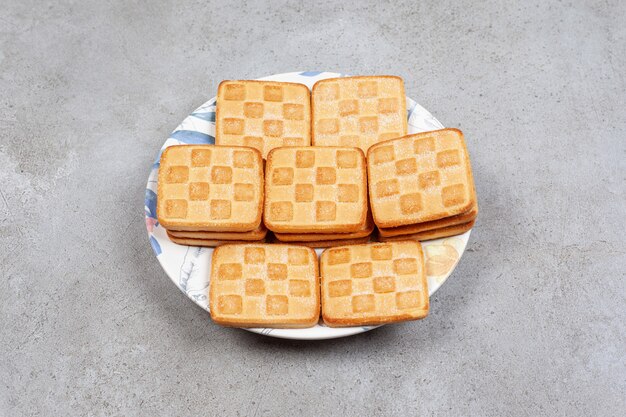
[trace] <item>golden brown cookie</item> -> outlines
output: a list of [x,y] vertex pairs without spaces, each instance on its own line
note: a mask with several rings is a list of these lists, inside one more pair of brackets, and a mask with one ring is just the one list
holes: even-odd
[[471,230],[476,220],[471,220],[473,221],[457,225],[445,227],[438,229],[425,231],[418,233],[399,236],[391,237],[384,237],[379,235],[378,238],[381,242],[389,242],[408,239],[422,241],[437,239],[446,237],[459,235]]
[[311,327],[318,323],[320,312],[320,302],[317,255],[309,248],[287,245],[271,244],[246,244],[244,245],[224,245],[215,249],[212,256],[209,302],[211,316],[216,323],[227,326],[248,327],[297,328]]
[[358,147],[366,153],[369,147],[378,142],[406,135],[407,129],[406,100],[402,78],[395,76],[357,76],[320,80],[312,88],[312,142],[314,146],[339,146]]
[[422,248],[418,241],[402,241],[390,243],[375,243],[331,248],[323,252],[320,261],[320,268],[322,295],[322,316],[325,324],[331,327],[338,327],[382,324],[423,318],[428,314],[429,298]]
[[478,208],[476,204],[467,212],[458,215],[436,220],[410,225],[394,227],[395,228],[378,228],[379,235],[385,237],[403,236],[433,230],[441,229],[441,228],[463,224],[476,219],[478,212]]
[[206,232],[198,231],[200,232],[188,231],[168,231],[168,235],[175,238],[188,238],[193,239],[216,240],[229,240],[252,241],[258,241],[265,238],[267,234],[267,229],[262,222],[257,229],[247,232]]
[[308,233],[325,232],[346,233],[360,231],[365,223],[368,210],[366,180],[365,159],[361,150],[357,148],[329,147],[294,147],[290,148],[276,148],[269,153],[266,165],[264,223],[269,230],[280,233]]
[[444,129],[411,135],[377,144],[369,149],[367,162],[368,170],[369,195],[374,221],[378,227],[387,228],[414,224],[446,218],[467,212],[476,203],[476,199],[469,157],[462,132],[457,129]]
[[208,239],[198,238],[178,237],[174,236],[169,232],[167,232],[168,238],[174,243],[181,245],[188,246],[211,247],[217,247],[226,244],[243,244],[258,243],[262,243],[267,242],[265,238],[255,241],[244,240],[230,239]]
[[263,197],[263,165],[260,153],[253,148],[206,145],[179,145],[169,147],[162,152],[158,177],[158,191],[157,214],[159,223],[168,230],[189,231],[218,231],[241,232],[255,230],[261,224]]
[[230,145],[247,146],[259,149],[264,159],[272,148],[285,146],[310,146],[310,92],[306,85],[295,83],[249,80],[230,80],[219,83],[216,107],[216,133],[215,140],[217,145]]

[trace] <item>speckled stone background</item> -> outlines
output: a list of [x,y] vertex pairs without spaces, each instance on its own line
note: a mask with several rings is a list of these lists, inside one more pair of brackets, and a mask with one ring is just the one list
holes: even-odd
[[[0,416],[392,415],[483,416],[621,416],[626,410],[626,242],[624,234],[626,167],[626,2],[614,0],[588,1],[287,2],[251,2],[238,6],[226,2],[42,1],[6,0],[0,8]],[[464,129],[471,153],[481,211],[468,249],[455,273],[433,298],[431,315],[423,321],[390,326],[343,340],[309,343],[276,340],[213,325],[208,315],[185,297],[165,276],[148,245],[143,216],[143,193],[151,162],[170,131],[193,109],[215,94],[217,84],[224,78],[250,78],[296,70],[324,70],[360,74],[388,73],[403,76],[409,94],[447,125]]]

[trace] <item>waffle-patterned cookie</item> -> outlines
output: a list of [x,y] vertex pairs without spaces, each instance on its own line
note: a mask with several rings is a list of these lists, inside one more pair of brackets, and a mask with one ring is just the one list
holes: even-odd
[[424,318],[428,313],[429,299],[423,255],[421,245],[414,240],[389,243],[374,243],[362,245],[338,247],[326,250],[321,255],[320,264],[322,295],[322,316],[325,324],[331,327],[338,327],[364,325],[373,325]]
[[467,212],[475,203],[475,194],[469,158],[462,132],[457,129],[445,129],[411,135],[374,145],[368,152],[368,169],[369,195],[374,220],[377,226],[386,228],[412,224],[441,219]]
[[296,147],[294,148],[277,148],[271,151],[268,157],[266,167],[264,222],[268,229],[281,233],[317,232],[330,231],[338,233],[359,231],[363,227],[368,209],[367,202],[365,159],[361,150],[357,148],[325,147]]
[[468,212],[446,218],[410,225],[400,226],[392,228],[379,228],[379,235],[384,237],[403,236],[427,231],[440,229],[446,227],[454,226],[466,223],[476,219],[478,212],[477,204],[475,204]]
[[224,231],[241,232],[255,230],[261,222],[263,198],[263,165],[260,153],[252,148],[203,145],[180,145],[169,147],[162,153],[158,177],[158,198],[157,211],[159,223],[168,230],[189,231]]
[[272,148],[285,146],[310,146],[310,91],[304,84],[266,81],[240,80],[237,81],[223,81],[218,88],[216,112],[216,144],[227,145],[249,146],[260,150],[264,159]]
[[381,242],[390,242],[409,239],[414,240],[423,241],[430,240],[459,235],[469,231],[473,227],[475,220],[469,222],[457,225],[445,227],[439,229],[429,230],[418,233],[407,235],[391,237],[384,237],[379,235],[378,237]]
[[317,241],[299,241],[287,242],[292,245],[305,246],[312,248],[326,248],[339,246],[352,245],[362,244],[366,243],[370,240],[369,236],[360,238],[344,239],[335,240]]
[[340,146],[359,147],[366,153],[368,148],[378,142],[406,135],[407,131],[406,100],[403,81],[399,76],[360,76],[320,80],[312,88],[312,143],[316,146]]
[[299,328],[312,326],[318,323],[320,312],[320,302],[317,257],[313,249],[288,245],[266,244],[248,244],[244,245],[222,245],[214,251],[212,257],[209,299],[211,316],[216,323],[229,326],[252,327]]
[[263,243],[267,240],[264,238],[254,241],[245,240],[229,239],[226,240],[222,239],[210,239],[196,238],[178,237],[174,236],[169,232],[167,232],[169,239],[174,243],[181,245],[189,246],[208,247],[216,247],[227,244],[242,244],[259,243]]
[[299,233],[274,233],[275,237],[282,242],[309,242],[354,239],[366,237],[372,233],[374,229],[374,224],[370,213],[368,212],[365,223],[362,229],[356,232],[346,233]]
[[257,229],[247,232],[210,232],[178,231],[168,231],[168,235],[178,238],[202,239],[209,240],[229,240],[252,241],[258,241],[265,238],[267,234],[267,229],[262,222]]

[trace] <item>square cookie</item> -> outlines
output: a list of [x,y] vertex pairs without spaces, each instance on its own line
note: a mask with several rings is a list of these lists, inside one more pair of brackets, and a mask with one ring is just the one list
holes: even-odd
[[245,80],[236,81],[224,81],[219,85],[216,106],[216,133],[215,140],[217,145],[233,145],[253,147],[261,152],[265,159],[270,150],[277,147],[290,146],[310,146],[310,91],[304,84],[267,81]]
[[467,212],[474,205],[476,200],[469,157],[462,132],[457,129],[445,129],[411,135],[374,145],[368,152],[368,173],[369,195],[374,221],[378,227],[386,228],[407,225],[441,219]]
[[332,248],[323,252],[320,261],[322,304],[322,316],[325,324],[331,327],[338,327],[382,324],[423,318],[429,313],[429,297],[423,255],[421,245],[415,241],[400,241],[402,242],[376,243]]
[[356,232],[363,228],[368,210],[367,199],[365,159],[361,150],[357,148],[327,147],[297,147],[295,148],[277,148],[271,151],[267,160],[266,169],[264,222],[269,230],[280,233],[298,233],[330,231],[340,233]]
[[244,245],[223,245],[214,250],[212,257],[209,299],[211,317],[216,323],[227,326],[248,327],[300,328],[313,326],[318,323],[320,314],[320,301],[317,256],[311,248],[277,244],[246,244]]
[[166,229],[181,231],[213,231],[242,232],[254,230],[259,227],[262,215],[263,191],[263,163],[260,153],[253,148],[204,145],[181,145],[169,147],[162,152],[158,177],[158,195],[157,210],[158,220]]
[[407,129],[406,100],[402,78],[394,76],[359,76],[320,80],[314,85],[312,91],[312,142],[314,146],[341,146],[358,147],[366,153],[369,147],[378,142],[406,135]]

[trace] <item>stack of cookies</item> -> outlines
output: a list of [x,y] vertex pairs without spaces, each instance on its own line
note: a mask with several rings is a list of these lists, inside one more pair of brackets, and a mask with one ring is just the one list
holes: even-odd
[[363,152],[359,148],[310,146],[299,147],[276,148],[269,152],[266,165],[264,223],[269,230],[273,231],[278,241],[315,247],[325,247],[366,242],[374,227],[372,219],[368,212],[366,163]]
[[374,145],[369,149],[367,164],[368,168],[369,194],[374,221],[378,228],[380,241],[387,241],[411,239],[426,240],[461,234],[472,228],[478,210],[473,178],[468,153],[462,132],[456,129],[444,129],[406,136]]
[[161,156],[158,180],[158,193],[157,214],[159,223],[166,229],[169,237],[173,242],[184,245],[201,246],[217,246],[224,243],[263,242],[268,231],[262,223],[263,193],[263,162],[259,150],[244,147],[203,145],[180,145],[168,147]]

